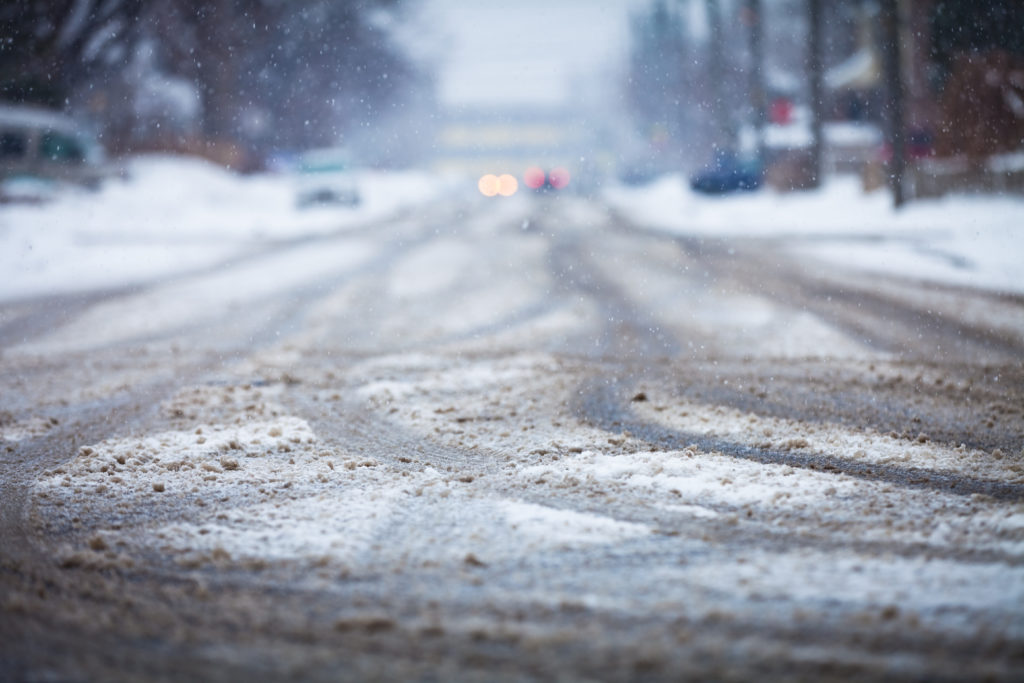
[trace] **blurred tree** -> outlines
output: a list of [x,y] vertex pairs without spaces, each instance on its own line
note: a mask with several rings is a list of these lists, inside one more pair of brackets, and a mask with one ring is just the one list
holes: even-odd
[[811,170],[809,187],[819,187],[822,181],[823,171],[823,153],[824,149],[823,129],[825,105],[824,100],[824,71],[822,37],[823,26],[822,19],[822,0],[807,0],[808,32],[808,70],[809,98],[811,113]]
[[647,162],[659,171],[677,161],[674,152],[680,147],[690,105],[689,96],[693,89],[687,87],[689,80],[688,68],[690,50],[687,44],[684,24],[678,10],[663,0],[654,0],[646,10],[633,16],[631,27],[632,43],[627,84],[627,97],[638,129],[649,146]]
[[327,0],[315,0],[298,9],[292,4],[283,18],[283,40],[272,46],[269,53],[263,57],[258,82],[273,94],[266,102],[275,120],[291,122],[275,134],[279,145],[291,147],[337,142],[345,132],[353,133],[372,125],[387,114],[388,107],[404,97],[411,97],[424,83],[417,69],[391,42],[381,15],[368,10],[395,2],[338,3]]
[[1024,57],[1024,3],[1019,0],[987,0],[981,3],[974,0],[935,0],[931,13],[931,58],[940,70],[937,76],[944,80],[949,77],[956,55],[968,52],[983,52],[1000,49]]
[[124,58],[134,37],[134,26],[144,0],[16,0],[0,3],[0,98],[9,101],[32,103],[54,107],[62,107],[75,86],[103,71]]
[[750,61],[748,70],[750,102],[753,115],[753,123],[756,139],[756,157],[763,162],[765,158],[764,127],[767,122],[767,110],[764,77],[765,66],[762,0],[745,0],[743,19],[748,28],[749,35]]
[[982,3],[959,0],[936,0],[930,11],[932,86],[939,92],[939,118],[935,149],[941,156],[964,155],[979,169],[988,155],[1019,150],[1024,144],[1024,3],[1019,0],[992,0]]
[[903,57],[901,47],[901,34],[903,21],[898,0],[882,0],[882,42],[887,100],[886,108],[888,137],[892,156],[888,171],[894,206],[899,209],[905,202],[904,184],[906,168],[906,144],[904,110],[904,98]]
[[0,21],[5,39],[0,45],[0,88],[6,101],[32,101],[63,108],[70,105],[91,110],[106,128],[108,144],[117,149],[175,147],[207,152],[223,161],[240,164],[242,156],[258,157],[274,149],[294,149],[338,143],[344,136],[373,126],[401,100],[415,97],[431,84],[392,40],[388,27],[403,0],[289,0],[25,0],[0,5]]
[[340,3],[327,0],[294,0],[286,3],[267,0],[168,0],[154,5],[146,26],[164,51],[167,68],[195,83],[203,103],[202,136],[211,141],[233,140],[263,152],[273,149],[298,149],[339,143],[344,136],[374,123],[386,106],[426,86],[417,69],[391,41],[383,12],[398,8],[399,0],[366,0]]
[[719,149],[728,149],[734,146],[734,132],[728,115],[724,95],[726,86],[724,82],[725,72],[725,45],[721,10],[718,0],[705,0],[705,8],[709,30],[708,53],[708,67],[709,83],[707,107],[715,124],[715,147]]
[[[626,95],[636,126],[648,144],[648,159],[655,172],[706,163],[718,150],[735,146],[740,114],[748,107],[746,71],[740,66],[746,57],[740,50],[747,46],[738,21],[724,21],[718,0],[692,0],[680,1],[652,0],[646,8],[634,15],[631,27],[631,48]],[[728,4],[730,12],[740,9]]]

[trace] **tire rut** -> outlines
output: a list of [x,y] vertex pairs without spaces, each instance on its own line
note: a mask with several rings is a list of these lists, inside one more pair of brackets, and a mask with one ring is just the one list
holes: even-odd
[[[628,402],[644,379],[664,379],[665,357],[678,356],[681,345],[664,333],[652,312],[644,311],[585,259],[578,244],[565,241],[553,245],[552,270],[565,287],[599,302],[607,323],[598,334],[604,354],[621,360],[595,374],[579,388],[575,412],[586,422],[615,434],[631,433],[659,448],[681,449],[690,444],[745,460],[843,474],[862,479],[885,482],[903,488],[942,491],[963,495],[983,494],[1004,502],[1024,501],[1024,486],[923,469],[853,462],[824,454],[802,454],[768,449],[677,431],[636,418]],[[917,310],[877,295],[844,292],[824,284],[811,285],[798,271],[783,264],[767,267],[767,257],[746,254],[724,244],[681,238],[674,241],[707,268],[706,278],[740,281],[752,294],[769,294],[786,305],[809,310],[857,336],[863,328],[862,318],[866,314],[876,322],[894,315],[904,330],[874,343],[892,351],[916,336],[906,330],[930,320],[929,332],[965,354],[978,350],[1019,361],[1024,349],[1002,337]],[[710,377],[691,376],[678,380],[684,384],[702,386],[725,405],[737,405],[737,397],[715,389]],[[916,353],[929,358],[927,342],[915,341]],[[899,418],[906,419],[900,408],[896,408]],[[787,417],[793,417],[793,410],[783,411]]]
[[1016,502],[1024,501],[1024,485],[970,477],[961,474],[881,464],[855,462],[821,453],[806,454],[760,448],[723,439],[688,433],[638,419],[628,407],[627,398],[635,393],[635,385],[600,377],[590,381],[583,391],[578,410],[581,416],[596,426],[618,435],[627,432],[660,449],[681,450],[692,444],[704,451],[713,451],[737,458],[765,464],[788,466],[850,476],[871,481],[881,481],[903,488],[941,491],[961,495],[982,494],[1001,501]]

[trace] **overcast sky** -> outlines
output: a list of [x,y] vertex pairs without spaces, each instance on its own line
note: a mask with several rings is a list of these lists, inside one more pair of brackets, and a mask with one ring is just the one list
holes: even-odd
[[424,0],[419,20],[440,66],[439,91],[442,102],[452,105],[479,105],[564,104],[570,96],[569,83],[577,77],[594,77],[609,73],[611,68],[621,63],[627,44],[630,10],[641,0],[519,0],[515,2],[483,2],[479,0]]

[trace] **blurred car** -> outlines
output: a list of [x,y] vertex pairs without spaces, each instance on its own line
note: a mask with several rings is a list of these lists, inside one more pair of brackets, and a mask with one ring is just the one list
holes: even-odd
[[300,156],[297,164],[298,184],[296,203],[301,209],[318,205],[337,205],[351,207],[357,206],[362,200],[356,177],[352,170],[351,158],[347,150],[340,148],[326,148],[308,151]]
[[0,198],[24,200],[27,189],[31,198],[42,199],[59,183],[71,183],[95,189],[110,172],[103,148],[81,123],[70,117],[53,111],[27,106],[0,106]]
[[525,185],[531,189],[538,192],[547,192],[563,190],[569,187],[571,177],[569,171],[563,167],[556,167],[546,170],[538,166],[527,168],[523,175]]
[[731,152],[723,152],[718,154],[713,162],[703,170],[691,177],[690,184],[694,191],[709,194],[723,194],[741,191],[750,191],[758,189],[763,183],[763,170],[760,163],[753,159],[744,159]]

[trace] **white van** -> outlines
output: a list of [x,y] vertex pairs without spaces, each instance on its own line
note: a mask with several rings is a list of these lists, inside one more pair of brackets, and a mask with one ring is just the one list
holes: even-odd
[[296,198],[296,203],[299,208],[306,208],[317,205],[337,205],[349,207],[356,207],[361,201],[360,192],[349,154],[344,148],[327,148],[307,151],[300,156],[298,162],[298,184]]

